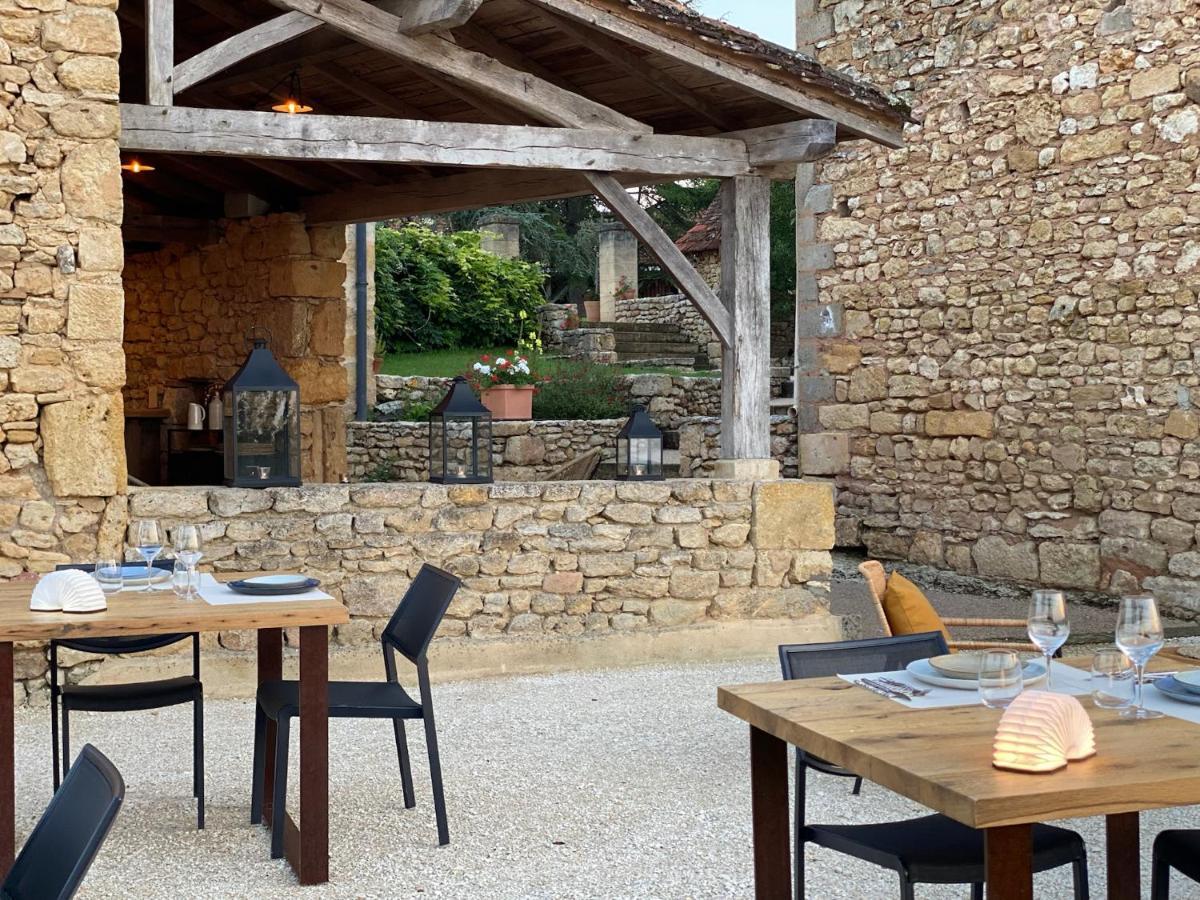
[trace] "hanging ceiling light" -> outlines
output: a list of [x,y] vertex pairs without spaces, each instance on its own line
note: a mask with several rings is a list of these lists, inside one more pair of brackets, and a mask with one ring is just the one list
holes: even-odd
[[304,103],[302,96],[299,73],[294,69],[287,78],[288,88],[284,99],[270,108],[274,111],[287,114],[299,114],[311,112],[313,107]]
[[138,174],[155,171],[155,167],[141,162],[135,158],[121,165],[121,169],[134,174]]

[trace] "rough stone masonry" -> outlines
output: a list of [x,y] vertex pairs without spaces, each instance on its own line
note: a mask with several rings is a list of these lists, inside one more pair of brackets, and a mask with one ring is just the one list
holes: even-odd
[[850,66],[911,100],[919,120],[898,152],[853,146],[824,164],[818,178],[833,188],[821,205],[819,237],[832,264],[820,276],[820,300],[841,332],[820,344],[828,397],[812,430],[839,437],[837,470],[840,544],[862,544],[875,556],[908,559],[977,575],[1116,593],[1145,586],[1182,610],[1200,611],[1200,303],[1200,7],[1194,0],[1062,1],[813,0],[800,4],[800,44],[826,64]]

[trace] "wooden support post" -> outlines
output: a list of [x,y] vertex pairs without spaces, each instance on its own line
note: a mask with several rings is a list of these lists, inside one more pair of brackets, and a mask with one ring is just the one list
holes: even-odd
[[174,0],[147,0],[146,39],[146,93],[148,105],[156,106],[169,106],[173,105],[174,39]]
[[778,478],[778,463],[772,459],[770,436],[770,179],[758,176],[744,176],[727,179],[722,188],[721,298],[730,315],[732,340],[724,347],[722,369],[722,409],[721,454],[716,477],[765,479]]

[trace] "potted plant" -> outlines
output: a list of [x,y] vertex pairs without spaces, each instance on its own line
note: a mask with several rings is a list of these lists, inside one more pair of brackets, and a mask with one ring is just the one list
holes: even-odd
[[618,302],[628,300],[634,299],[637,293],[636,289],[625,276],[621,276],[615,289],[613,294],[614,300]]
[[599,299],[589,294],[584,297],[583,304],[587,321],[592,324],[600,323],[601,315],[600,309],[601,305]]
[[379,374],[386,355],[386,347],[383,341],[380,339],[376,341],[374,351],[372,358],[372,372],[375,376]]
[[495,420],[529,420],[532,416],[532,403],[539,377],[535,373],[529,357],[514,350],[512,353],[494,358],[486,354],[473,364],[466,376],[479,395],[482,403],[492,414]]

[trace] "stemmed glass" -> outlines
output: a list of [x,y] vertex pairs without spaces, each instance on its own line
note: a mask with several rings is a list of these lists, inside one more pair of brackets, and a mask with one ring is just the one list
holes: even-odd
[[187,568],[187,589],[183,599],[191,599],[195,596],[194,590],[198,585],[198,575],[196,571],[196,565],[202,557],[202,542],[199,528],[194,525],[178,525],[173,530],[173,542],[176,558],[184,563]]
[[1164,645],[1164,633],[1154,597],[1149,594],[1123,597],[1120,602],[1116,630],[1116,644],[1134,665],[1136,676],[1136,704],[1122,711],[1120,715],[1125,718],[1148,719],[1161,717],[1163,712],[1146,709],[1143,704],[1145,668],[1151,657]]
[[131,527],[131,542],[139,555],[146,561],[146,583],[142,590],[151,590],[154,571],[153,566],[154,561],[161,552],[164,545],[163,530],[156,520],[140,520]]
[[1062,592],[1050,590],[1037,590],[1033,592],[1027,620],[1027,631],[1030,639],[1042,652],[1045,657],[1047,673],[1045,686],[1047,691],[1052,690],[1052,657],[1065,644],[1070,632],[1065,598]]
[[1023,676],[1021,660],[1015,652],[1001,649],[986,650],[980,657],[979,680],[980,699],[984,706],[995,709],[1004,709],[1023,691]]

